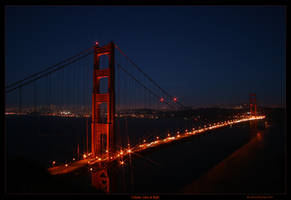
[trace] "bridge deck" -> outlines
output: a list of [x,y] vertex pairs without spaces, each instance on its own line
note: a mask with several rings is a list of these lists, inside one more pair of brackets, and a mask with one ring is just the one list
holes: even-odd
[[185,133],[179,133],[175,136],[169,136],[163,139],[157,138],[155,141],[147,142],[135,146],[130,148],[127,148],[118,152],[114,153],[114,155],[108,158],[107,155],[100,157],[92,157],[89,153],[87,157],[87,155],[81,160],[76,161],[69,164],[64,164],[57,166],[52,167],[47,170],[53,175],[70,173],[71,172],[86,166],[91,166],[100,163],[108,164],[111,162],[121,159],[127,155],[132,154],[165,144],[198,134],[211,130],[228,126],[244,122],[255,120],[264,119],[266,116],[252,116],[248,117],[235,120],[231,120],[213,124],[208,127],[206,127],[196,130],[188,131]]

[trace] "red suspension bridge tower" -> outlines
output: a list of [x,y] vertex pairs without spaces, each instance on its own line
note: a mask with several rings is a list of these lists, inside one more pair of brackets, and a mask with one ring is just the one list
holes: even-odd
[[[250,96],[250,115],[253,116],[257,116],[257,106],[256,95],[255,93],[251,93]],[[250,128],[254,130],[258,129],[257,128],[257,120],[253,121],[250,121]]]
[[257,108],[256,95],[255,93],[251,93],[250,96],[250,115],[255,116],[257,115]]
[[[114,117],[115,109],[115,73],[114,68],[115,64],[114,53],[114,44],[115,43],[111,42],[107,45],[100,47],[96,41],[96,45],[94,47],[94,59],[93,82],[92,107],[92,113],[91,136],[91,151],[93,156],[99,156],[105,153],[109,156],[110,153],[114,152],[114,145],[115,121]],[[100,82],[101,79],[107,79],[108,85],[108,91],[105,93],[101,93]],[[100,112],[101,110],[101,104],[105,104],[107,111],[106,121],[103,120]],[[105,59],[108,59],[108,66],[100,66],[100,57],[105,55]]]

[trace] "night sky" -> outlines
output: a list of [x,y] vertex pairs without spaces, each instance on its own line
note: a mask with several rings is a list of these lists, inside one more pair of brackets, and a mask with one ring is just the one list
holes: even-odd
[[177,97],[186,105],[196,107],[200,106],[229,105],[249,102],[249,92],[256,92],[259,105],[270,106],[281,106],[285,101],[285,68],[286,12],[285,7],[279,6],[242,7],[188,6],[165,6],[161,7],[139,6],[124,6],[114,7],[110,6],[54,7],[50,6],[38,7],[24,7],[6,7],[6,85],[43,69],[92,46],[96,40],[105,44],[112,40],[146,72],[164,88]]

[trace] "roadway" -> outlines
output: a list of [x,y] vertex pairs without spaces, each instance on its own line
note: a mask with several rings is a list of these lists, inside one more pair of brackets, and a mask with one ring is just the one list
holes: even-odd
[[81,168],[85,167],[89,167],[89,170],[93,170],[91,166],[102,163],[102,167],[108,165],[112,162],[117,161],[122,165],[124,164],[126,156],[132,154],[137,153],[162,145],[171,143],[171,142],[180,140],[184,138],[190,137],[194,135],[201,134],[205,133],[207,131],[216,129],[248,121],[264,119],[266,116],[248,116],[248,117],[232,120],[231,120],[210,124],[207,127],[206,124],[203,128],[197,129],[188,130],[184,133],[178,132],[174,134],[168,134],[167,137],[163,138],[156,137],[156,140],[148,141],[144,140],[142,144],[138,144],[132,147],[130,145],[126,148],[120,150],[109,156],[106,154],[100,157],[93,157],[91,153],[83,155],[83,159],[69,163],[62,164],[57,166],[51,166],[48,170],[52,175],[63,174],[69,173]]

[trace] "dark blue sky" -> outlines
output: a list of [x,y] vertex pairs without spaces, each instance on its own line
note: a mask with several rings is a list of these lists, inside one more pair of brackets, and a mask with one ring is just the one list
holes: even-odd
[[285,51],[286,13],[285,8],[280,6],[242,7],[188,6],[138,7],[134,6],[128,7],[124,6],[114,7],[108,6],[90,7],[86,6],[56,7],[6,7],[6,83],[11,83],[60,61],[81,51],[93,45],[96,40],[106,43],[112,40],[146,72],[164,88],[180,98],[184,104],[191,106],[208,106],[220,104],[233,104],[248,102],[250,92],[255,92],[259,103],[264,106],[281,105],[285,98]]

